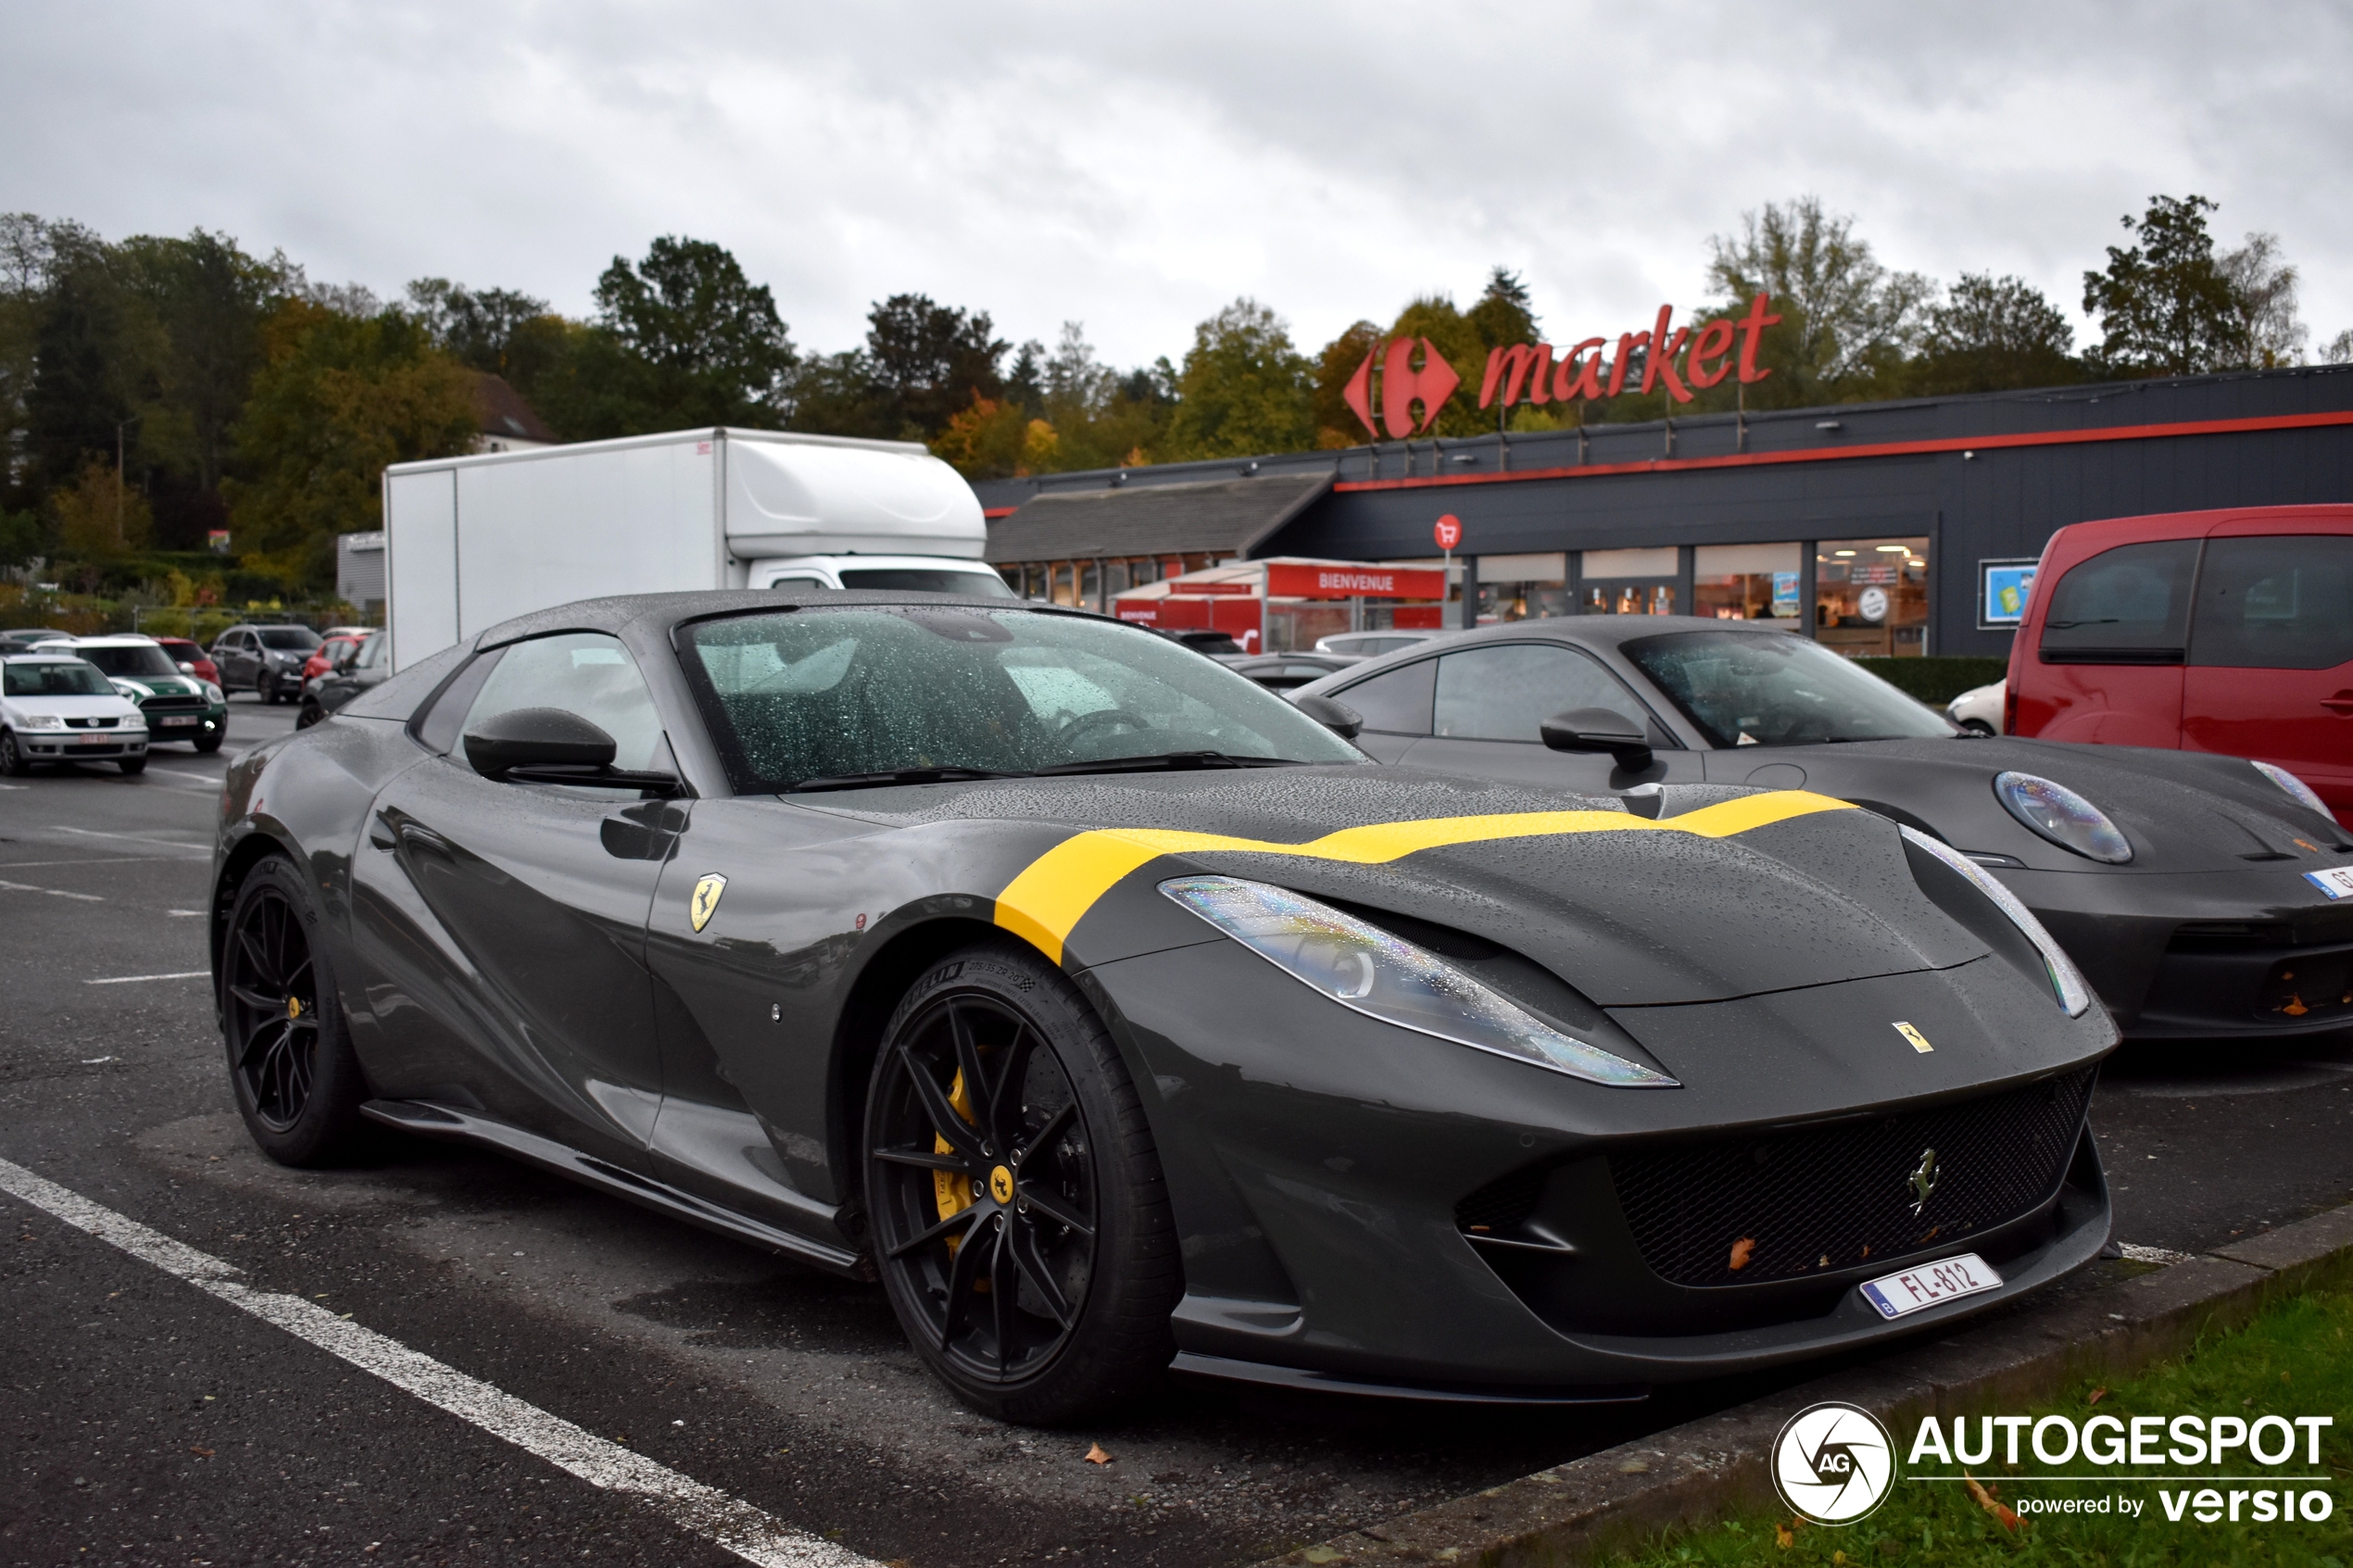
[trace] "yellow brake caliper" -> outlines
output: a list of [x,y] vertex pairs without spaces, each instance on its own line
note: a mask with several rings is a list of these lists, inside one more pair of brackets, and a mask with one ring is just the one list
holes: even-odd
[[[933,1174],[936,1202],[939,1217],[943,1222],[973,1205],[978,1195],[977,1180],[961,1173],[937,1170]],[[949,1103],[967,1123],[975,1123],[968,1088],[960,1068],[952,1082]],[[948,1139],[935,1132],[935,1152],[945,1155],[954,1152]],[[946,1243],[952,1256],[962,1238],[950,1236]]]

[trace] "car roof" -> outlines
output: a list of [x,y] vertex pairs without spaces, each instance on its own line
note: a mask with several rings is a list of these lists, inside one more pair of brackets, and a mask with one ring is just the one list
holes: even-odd
[[89,662],[69,653],[27,651],[11,653],[0,653],[0,661],[10,663],[66,663],[85,664]]
[[156,638],[141,633],[110,633],[105,634],[67,636],[56,639],[75,647],[87,646],[106,647],[158,646]]
[[1063,616],[1124,626],[1143,635],[1150,630],[1090,611],[989,596],[973,596],[884,590],[828,590],[787,591],[742,589],[621,596],[578,601],[518,617],[485,629],[473,645],[484,649],[529,637],[564,631],[601,631],[618,634],[627,629],[649,629],[767,609],[906,607],[961,608],[997,612]]

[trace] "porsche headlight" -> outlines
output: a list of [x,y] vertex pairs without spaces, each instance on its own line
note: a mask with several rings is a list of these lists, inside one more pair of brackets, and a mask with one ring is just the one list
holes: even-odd
[[2104,812],[2079,794],[2053,781],[2028,773],[2004,771],[1993,781],[1995,794],[2011,814],[2036,834],[2070,851],[2106,864],[2123,864],[2133,859],[2133,846]]
[[2312,788],[2297,775],[2275,765],[2258,760],[2251,762],[2251,766],[2303,806],[2320,815],[2334,819],[2331,810]]
[[1373,924],[1281,887],[1224,876],[1178,877],[1159,884],[1164,895],[1305,985],[1345,1007],[1389,1023],[1608,1086],[1640,1088],[1680,1087],[1677,1079],[1562,1034],[1485,985],[1431,953]]
[[57,714],[36,713],[27,715],[22,721],[24,728],[38,730],[53,730],[65,728],[63,718]]
[[1906,825],[1897,824],[1904,838],[1964,877],[1988,897],[2031,942],[2042,959],[2056,997],[2069,1017],[2080,1017],[2089,1007],[2093,997],[2088,983],[2065,951],[2009,889],[1982,867],[1940,840]]

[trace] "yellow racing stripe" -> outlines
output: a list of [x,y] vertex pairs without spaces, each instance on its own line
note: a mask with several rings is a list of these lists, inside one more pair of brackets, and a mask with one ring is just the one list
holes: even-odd
[[1804,791],[1776,791],[1723,802],[1660,822],[1620,811],[1586,810],[1472,816],[1384,823],[1344,829],[1303,844],[1286,844],[1177,830],[1126,828],[1083,831],[1047,851],[1015,877],[996,899],[994,923],[1031,943],[1059,964],[1068,935],[1094,903],[1126,875],[1161,856],[1222,851],[1295,856],[1359,864],[1384,864],[1422,850],[1466,844],[1600,832],[1676,832],[1719,839],[1817,812],[1855,809],[1843,801]]

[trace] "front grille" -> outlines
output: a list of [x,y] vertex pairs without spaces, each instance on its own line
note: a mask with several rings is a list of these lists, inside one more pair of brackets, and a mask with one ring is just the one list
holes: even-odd
[[69,729],[84,730],[114,727],[118,721],[113,716],[100,717],[69,717],[64,720],[65,726]]
[[2320,1020],[2353,1012],[2353,951],[2342,950],[2309,954],[2275,963],[2264,979],[2259,1000],[2259,1010],[2268,1018],[2295,1021]]
[[[1948,1243],[2032,1212],[2057,1190],[2082,1131],[2095,1070],[2085,1071],[1962,1103],[1762,1138],[1613,1155],[1609,1162],[1619,1202],[1645,1261],[1662,1278],[1692,1287],[1744,1285],[1846,1269]],[[1915,1215],[1912,1176],[1933,1149],[1933,1189]]]
[[179,695],[160,695],[144,699],[139,705],[143,711],[150,713],[164,712],[200,711],[209,705],[201,696]]

